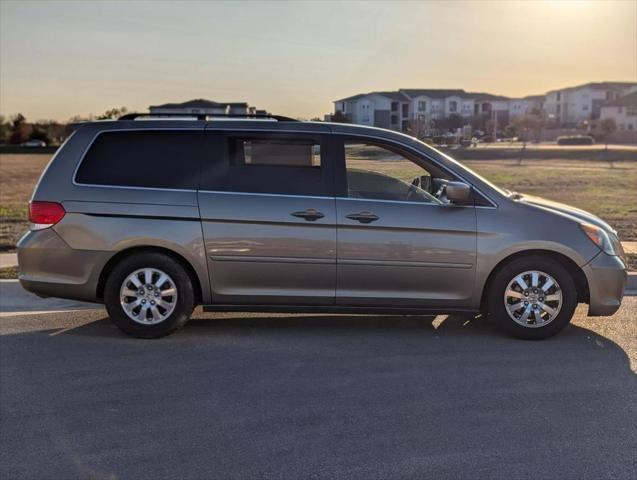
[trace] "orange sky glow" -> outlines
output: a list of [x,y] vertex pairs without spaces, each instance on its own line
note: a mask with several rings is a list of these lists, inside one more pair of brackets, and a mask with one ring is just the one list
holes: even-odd
[[145,111],[149,105],[200,98],[222,101],[243,101],[278,114],[308,118],[333,111],[332,101],[355,93],[403,88],[459,88],[518,97],[593,81],[637,81],[637,1],[628,1],[374,2],[122,2],[4,1],[0,2],[0,114],[7,116],[20,112],[30,119],[67,119],[74,115],[98,114],[112,107],[127,106],[130,110]]

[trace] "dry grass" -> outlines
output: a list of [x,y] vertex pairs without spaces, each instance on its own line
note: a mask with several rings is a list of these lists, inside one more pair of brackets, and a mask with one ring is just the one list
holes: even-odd
[[18,276],[18,271],[17,267],[13,266],[11,267],[6,267],[0,268],[0,279],[16,279]]
[[0,160],[0,252],[13,250],[17,241],[27,228],[27,207],[29,198],[42,171],[50,159],[51,154],[1,154]]
[[526,160],[519,166],[516,161],[505,160],[499,161],[466,161],[466,165],[503,188],[539,196],[572,205],[598,215],[618,230],[621,241],[637,240],[637,162],[615,162],[612,166],[602,161],[556,160]]
[[[504,188],[536,195],[577,206],[600,216],[606,220],[619,231],[621,240],[637,240],[637,161],[616,162],[612,167],[606,161],[589,161],[556,159],[552,160],[526,160],[519,166],[515,160],[470,160],[463,162],[482,175]],[[1,154],[0,159],[0,213],[2,220],[0,227],[0,251],[12,251],[19,236],[27,229],[26,212],[29,198],[42,170],[48,162],[50,155],[42,154]],[[382,164],[384,172],[410,180],[419,174],[417,166],[405,161],[389,161]],[[361,158],[359,166],[364,166],[366,161]]]

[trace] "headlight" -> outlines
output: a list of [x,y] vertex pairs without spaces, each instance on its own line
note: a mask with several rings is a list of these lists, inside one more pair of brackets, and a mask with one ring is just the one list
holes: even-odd
[[587,223],[582,223],[580,226],[589,239],[598,246],[601,250],[610,255],[614,255],[623,256],[623,250],[621,244],[616,236],[595,225]]

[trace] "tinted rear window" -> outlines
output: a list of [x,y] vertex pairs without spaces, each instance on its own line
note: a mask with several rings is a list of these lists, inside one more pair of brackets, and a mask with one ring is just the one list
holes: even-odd
[[79,167],[76,177],[78,183],[101,185],[124,186],[155,188],[196,189],[199,183],[199,169],[202,150],[202,132],[190,131],[136,131],[132,132],[108,132],[100,134],[94,141]]

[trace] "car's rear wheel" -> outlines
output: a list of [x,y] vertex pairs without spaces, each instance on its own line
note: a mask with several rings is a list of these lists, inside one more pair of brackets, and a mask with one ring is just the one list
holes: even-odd
[[487,304],[490,317],[494,319],[496,324],[518,337],[528,339],[544,339],[556,334],[569,323],[577,306],[577,294],[575,282],[566,268],[556,261],[544,257],[530,256],[516,259],[508,263],[496,273],[489,287]]
[[157,338],[171,333],[185,324],[189,319],[194,307],[194,295],[191,279],[182,265],[170,257],[161,253],[149,252],[127,257],[115,266],[108,277],[105,287],[105,304],[111,320],[122,330],[129,335],[142,338]]

